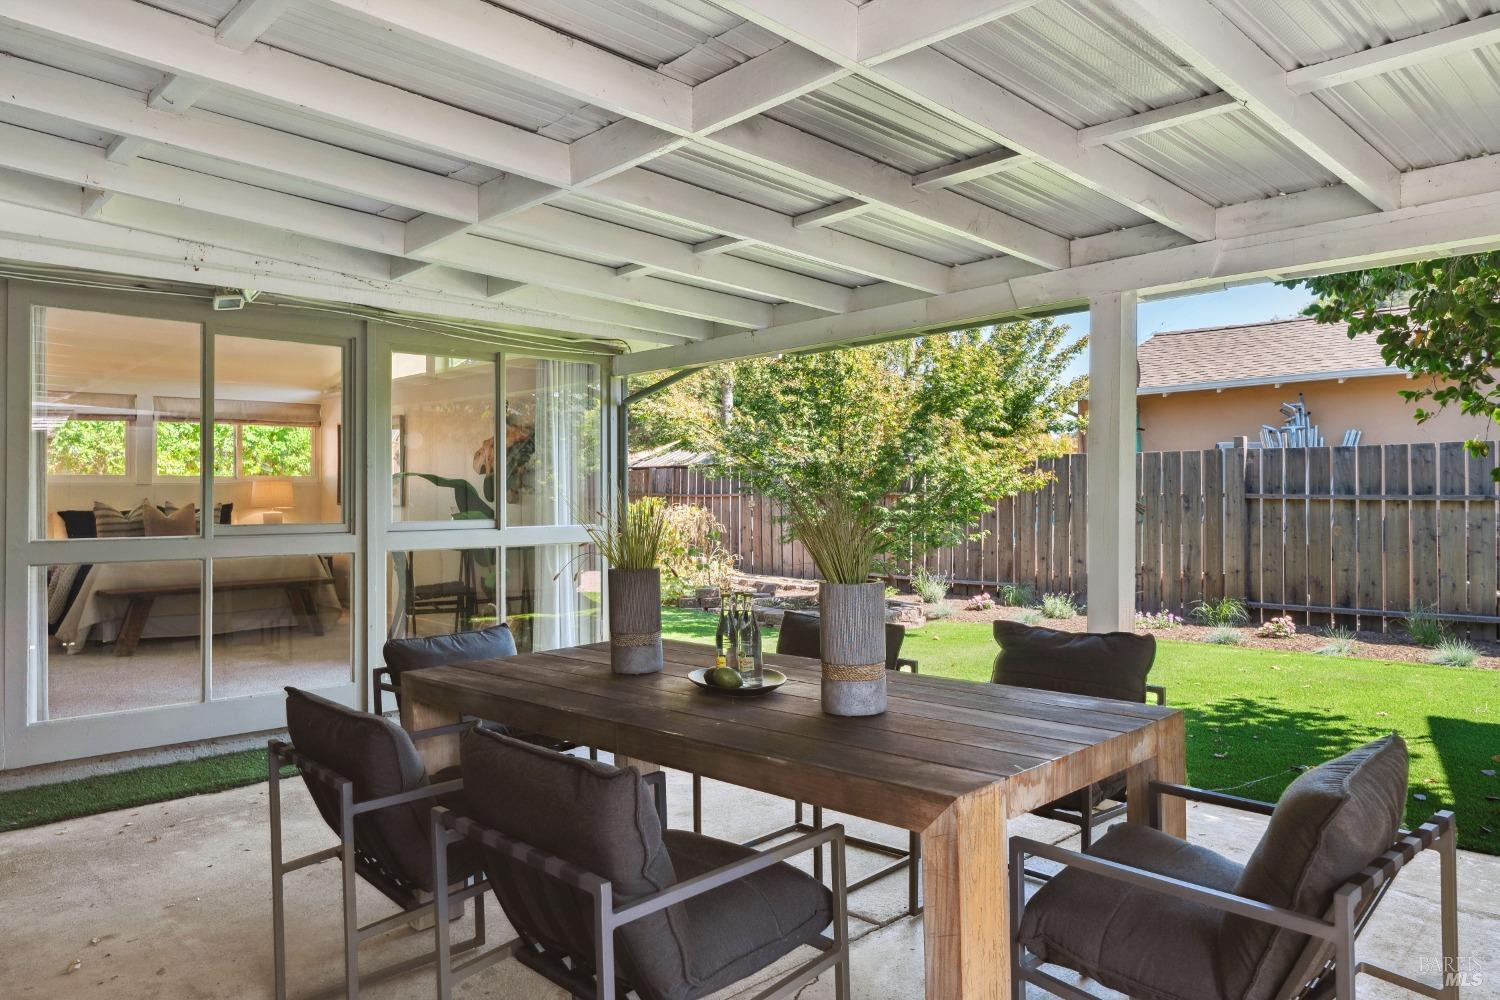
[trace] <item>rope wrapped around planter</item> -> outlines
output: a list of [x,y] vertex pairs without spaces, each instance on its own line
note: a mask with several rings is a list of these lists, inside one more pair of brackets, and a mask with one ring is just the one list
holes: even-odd
[[631,633],[611,634],[611,646],[626,648],[651,646],[661,640],[661,631],[646,633]]
[[824,679],[836,682],[878,681],[884,677],[885,667],[883,663],[855,665],[844,665],[824,663],[822,667],[822,675]]

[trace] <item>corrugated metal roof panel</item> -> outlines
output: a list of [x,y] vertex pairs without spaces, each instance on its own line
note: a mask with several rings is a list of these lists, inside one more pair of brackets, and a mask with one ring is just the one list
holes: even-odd
[[716,231],[666,220],[644,213],[606,203],[591,201],[582,196],[568,195],[550,203],[555,207],[582,215],[686,243],[696,244],[722,235]]
[[773,248],[751,244],[733,251],[732,255],[796,273],[852,287],[871,283],[875,279],[818,262],[810,261],[796,255]]
[[843,221],[827,228],[950,266],[996,256],[995,250],[985,248],[971,240],[885,212],[873,211]]
[[1277,132],[1246,111],[1199,120],[1121,142],[1115,148],[1143,165],[1214,205],[1234,204],[1334,184],[1337,178]]
[[841,195],[836,190],[804,181],[800,178],[778,173],[760,165],[693,145],[648,162],[645,168],[706,189],[724,194],[775,211],[790,215],[805,213],[839,199]]
[[1079,129],[1211,93],[1217,88],[1129,20],[1099,0],[1048,0],[935,45],[935,49]]
[[395,38],[391,32],[363,20],[321,7],[293,6],[262,35],[264,43],[500,121],[568,142],[583,137],[619,117],[498,70],[487,64],[408,37]]
[[1144,224],[1148,219],[1114,200],[1072,180],[1043,164],[1032,164],[954,187],[953,191],[1060,235],[1077,238]]
[[297,135],[365,153],[435,173],[456,174],[467,167],[464,161],[328,120],[324,117],[262,98],[227,90],[212,90],[196,102],[199,108]]
[[1215,0],[1216,4],[1258,44],[1289,70],[1358,52],[1391,41],[1411,37],[1500,10],[1498,0],[1284,0]]
[[909,173],[916,173],[994,148],[995,143],[983,135],[956,124],[884,88],[863,79],[846,79],[766,112],[767,116],[849,149],[894,166]]
[[1338,87],[1320,96],[1399,169],[1405,171],[1500,152],[1500,46],[1491,46]]
[[729,32],[745,23],[739,17],[702,0],[508,0],[502,3],[486,0],[493,5],[516,12],[639,63],[653,68],[680,58],[708,40]]
[[100,53],[69,41],[8,25],[0,35],[0,52],[110,83],[146,94],[161,83],[164,75],[157,70]]

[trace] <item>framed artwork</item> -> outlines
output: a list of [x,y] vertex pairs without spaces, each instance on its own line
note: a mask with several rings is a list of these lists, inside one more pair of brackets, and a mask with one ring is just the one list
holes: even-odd
[[391,434],[392,487],[392,508],[404,508],[407,501],[407,481],[403,474],[406,470],[406,424],[404,415],[397,415],[392,417]]

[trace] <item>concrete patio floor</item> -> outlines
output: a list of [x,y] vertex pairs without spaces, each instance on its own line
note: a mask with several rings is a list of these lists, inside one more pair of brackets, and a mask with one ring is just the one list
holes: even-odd
[[[271,961],[265,784],[0,835],[0,995],[13,999],[104,998],[111,1000],[223,1000],[271,996]],[[923,995],[922,921],[904,917],[906,879],[898,874],[851,897],[854,996],[883,1000]],[[304,997],[337,984],[340,975],[339,878],[336,866],[327,864],[289,875],[287,896],[292,997]],[[1431,979],[1437,954],[1436,857],[1417,863],[1402,876],[1363,940],[1361,957]],[[1464,998],[1500,997],[1500,858],[1466,853],[1460,856],[1461,944],[1467,972]],[[706,833],[742,839],[787,822],[791,804],[709,781],[705,791]],[[1264,821],[1212,807],[1193,807],[1188,817],[1191,838],[1242,861],[1257,840]],[[566,1000],[565,994],[509,960],[462,984],[460,997]],[[297,855],[329,845],[331,838],[298,780],[284,784],[288,853]],[[430,934],[401,930],[366,943],[361,956],[366,969],[419,953],[430,945]],[[432,997],[434,977],[426,970],[367,988],[364,995],[378,1000]],[[1013,825],[1013,832],[1057,843],[1070,839],[1065,825],[1028,818]],[[672,825],[688,827],[690,802],[687,777],[670,775]],[[361,884],[362,921],[390,912],[385,900]],[[1360,983],[1360,998],[1409,996],[1366,977]],[[848,821],[849,828],[900,844],[905,835],[858,821]],[[879,863],[875,856],[851,851],[851,880]],[[798,994],[804,1000],[833,996],[831,975]],[[509,939],[508,929],[491,900],[492,942]],[[745,984],[724,996],[751,997],[754,984]]]

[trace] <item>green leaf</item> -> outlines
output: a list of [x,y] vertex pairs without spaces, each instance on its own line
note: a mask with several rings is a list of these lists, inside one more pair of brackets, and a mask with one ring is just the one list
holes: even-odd
[[453,490],[456,506],[460,509],[454,519],[493,519],[495,515],[494,508],[489,505],[474,486],[466,480],[439,476],[431,473],[407,472],[394,474],[396,478],[412,477],[424,480],[438,486]]

